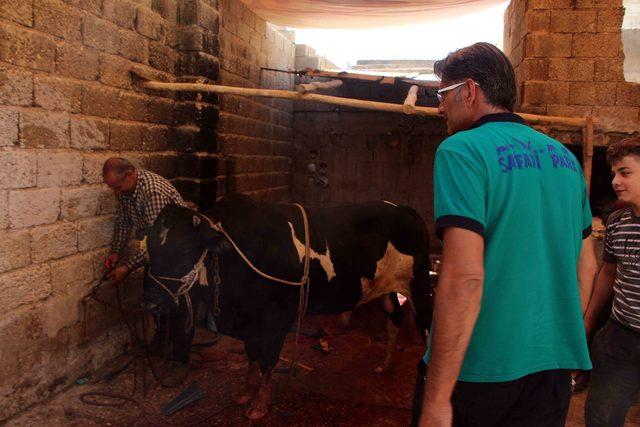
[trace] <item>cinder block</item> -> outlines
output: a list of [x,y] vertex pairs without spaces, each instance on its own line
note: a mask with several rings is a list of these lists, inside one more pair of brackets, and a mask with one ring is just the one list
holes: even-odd
[[55,50],[55,43],[52,37],[41,33],[31,31],[27,31],[12,24],[0,23],[0,45],[2,45],[2,49],[0,49],[0,61],[8,62],[20,66],[47,72],[52,72],[54,68]]
[[78,84],[68,80],[52,77],[38,75],[34,77],[34,91],[35,105],[48,110],[59,110],[71,112],[80,112],[81,108],[82,91],[82,87]]
[[28,230],[20,230],[16,231],[0,231],[0,273],[20,268],[25,266],[31,263],[30,251],[31,239],[30,234]]
[[166,126],[153,126],[149,125],[142,128],[142,137],[143,149],[149,151],[163,151],[168,149],[168,143],[169,131]]
[[623,58],[621,36],[617,33],[608,33],[590,34],[586,33],[574,38],[572,51],[574,57],[605,58]]
[[100,203],[103,191],[101,186],[93,185],[95,186],[64,189],[61,190],[61,218],[65,220],[72,221],[82,218],[94,216],[100,214]]
[[106,149],[109,145],[109,124],[108,120],[77,116],[72,116],[70,123],[71,147],[86,150]]
[[[543,32],[548,32],[549,30],[551,19],[551,12],[547,10],[528,10],[525,15],[524,24],[525,22],[525,28],[522,30],[524,33],[540,31]],[[518,42],[520,39],[520,35],[516,35],[515,38]]]
[[78,248],[80,251],[84,251],[98,248],[107,245],[111,242],[113,235],[113,220],[111,216],[104,216],[80,221],[78,223]]
[[99,215],[106,215],[115,213],[116,207],[116,202],[115,197],[113,191],[105,186],[103,186],[100,196],[100,200]]
[[636,107],[640,106],[640,84],[634,83],[618,83],[616,91],[616,100],[615,104],[619,106],[625,106]]
[[570,81],[589,81],[593,80],[594,72],[594,61],[590,59],[553,58],[549,60],[549,79],[553,80]]
[[141,150],[143,146],[142,143],[142,131],[144,124],[113,120],[110,121],[110,122],[110,149],[117,151],[134,151]]
[[113,54],[119,53],[120,43],[118,28],[115,24],[91,15],[85,15],[83,18],[82,35],[84,44],[90,47]]
[[132,31],[124,30],[120,30],[119,34],[120,40],[120,55],[135,62],[146,64],[149,60],[149,40],[146,38]]
[[570,90],[570,103],[574,105],[600,105],[604,106],[609,105],[615,105],[616,101],[616,83],[607,83],[601,82],[595,83],[588,83],[577,82],[571,83]]
[[140,95],[122,91],[119,95],[118,102],[118,118],[124,120],[143,121],[147,121],[148,103],[148,96],[144,95]]
[[54,293],[65,293],[72,289],[76,289],[89,283],[94,280],[94,265],[93,265],[95,254],[94,252],[86,252],[69,256],[59,260],[50,262],[52,281],[52,288]]
[[525,57],[544,57],[548,58],[557,57],[570,57],[572,53],[572,34],[546,34],[540,33],[538,34],[527,34],[525,41]]
[[595,106],[593,112],[594,116],[597,117],[598,125],[611,132],[626,132],[631,133],[636,132],[638,128],[638,124],[640,108],[636,107],[608,106]]
[[57,45],[56,73],[61,76],[70,77],[83,80],[96,80],[99,72],[99,54],[93,50],[77,45],[70,43],[62,42]]
[[572,7],[572,0],[532,0],[528,2],[528,7],[531,9],[568,9]]
[[66,3],[70,5],[80,9],[91,13],[95,15],[100,15],[101,13],[102,0],[62,0]]
[[597,13],[596,11],[586,10],[553,10],[551,13],[551,22],[550,26],[551,32],[562,33],[577,33],[592,32],[596,31]]
[[36,227],[31,230],[31,237],[32,241],[31,248],[31,257],[33,262],[39,263],[73,254],[78,251],[78,233],[74,224],[66,222],[62,222],[53,225],[41,227]]
[[19,126],[19,109],[17,108],[0,106],[0,147],[7,146],[13,146],[19,143],[19,137],[18,132]]
[[17,2],[13,0],[0,0],[0,16],[6,19],[31,28],[33,25],[33,2],[29,1],[21,2]]
[[149,99],[148,112],[148,117],[149,121],[153,123],[164,124],[173,124],[173,119],[174,101],[170,99],[163,98],[157,97],[152,97]]
[[586,9],[598,9],[621,8],[623,5],[623,0],[610,0],[606,1],[596,0],[574,0],[575,7],[579,9],[583,8]]
[[115,89],[110,88],[97,84],[91,84],[83,86],[82,101],[82,113],[86,115],[91,115],[100,117],[115,118],[119,112],[119,91]]
[[4,189],[10,189],[31,187],[35,185],[36,181],[36,156],[35,151],[27,150],[17,150],[15,151],[0,151],[0,187]]
[[623,70],[623,62],[618,60],[612,59],[596,59],[594,69],[594,81],[617,81],[621,82],[625,81]]
[[61,113],[32,109],[22,109],[20,119],[20,142],[29,148],[56,148],[67,147],[69,144],[69,117],[67,113]]
[[616,8],[612,9],[606,9],[598,11],[597,25],[597,32],[611,32],[616,33],[620,31],[621,29],[625,11],[623,8]]
[[95,184],[102,183],[102,169],[104,162],[110,157],[114,154],[101,154],[87,153],[83,155],[83,164],[82,169],[83,177],[83,181],[90,184]]
[[52,152],[47,150],[38,152],[37,159],[38,164],[37,173],[37,183],[38,187],[53,187],[75,185],[79,184],[82,179],[82,155],[78,152]]
[[551,116],[572,117],[586,117],[592,113],[593,107],[589,106],[561,105],[555,105],[547,107],[547,114]]
[[171,48],[160,42],[151,41],[149,45],[149,65],[159,70],[174,74],[177,62],[177,53]]
[[545,59],[533,58],[525,58],[523,61],[522,66],[524,66],[525,80],[547,80],[549,73],[549,60]]
[[119,26],[129,29],[135,29],[136,11],[136,6],[129,1],[123,0],[104,0],[103,7],[103,17],[113,22]]
[[164,40],[165,32],[164,19],[147,8],[141,7],[137,7],[136,29],[140,34],[153,40],[160,41]]
[[133,64],[128,60],[115,55],[105,54],[100,54],[100,63],[99,80],[106,85],[126,89],[131,89],[132,85],[130,73]]
[[182,51],[199,51],[203,50],[204,42],[204,31],[202,28],[195,26],[186,26],[178,28],[177,34],[178,49]]
[[77,41],[81,40],[81,30],[82,18],[80,13],[62,2],[54,0],[39,0],[34,2],[34,28],[44,33],[72,41]]
[[8,209],[8,191],[4,190],[0,190],[0,229],[7,228],[9,226]]
[[[0,274],[0,310],[4,313],[22,305],[30,304],[48,297],[51,293],[51,274],[49,266],[45,264],[40,264],[13,271],[8,273]],[[29,334],[20,338],[28,338]]]
[[8,104],[14,106],[27,106],[31,105],[33,94],[33,78],[31,73],[15,67],[5,66],[0,66],[0,104]]

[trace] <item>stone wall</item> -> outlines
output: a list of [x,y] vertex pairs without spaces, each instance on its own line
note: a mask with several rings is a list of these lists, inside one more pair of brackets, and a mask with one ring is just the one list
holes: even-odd
[[[255,198],[285,201],[290,200],[291,190],[292,120],[292,102],[284,99],[225,96],[220,99],[220,118],[218,132],[219,151],[226,161],[226,175],[220,174],[219,179],[220,194],[231,192],[243,192]],[[220,10],[223,17],[220,33],[222,53],[220,84],[224,85],[289,90],[293,90],[293,75],[281,72],[262,70],[263,67],[287,71],[294,69],[295,49],[293,34],[267,23],[237,0],[220,0]]]
[[[504,48],[515,67],[519,93],[517,110],[525,112],[558,116],[581,117],[592,115],[596,121],[595,144],[595,153],[591,195],[592,205],[598,204],[601,199],[615,197],[611,189],[609,169],[605,162],[604,151],[608,144],[638,132],[640,121],[640,84],[625,81],[623,72],[624,54],[621,33],[621,28],[624,12],[621,0],[602,1],[590,0],[512,0],[505,13]],[[571,146],[580,159],[582,135],[578,129],[545,126],[539,129]]]
[[[145,92],[136,87],[128,71],[135,69],[155,78],[170,81],[213,81],[242,86],[280,88],[292,86],[289,74],[260,74],[259,66],[287,67],[294,59],[293,42],[233,0],[168,0],[0,0],[0,421],[72,383],[80,375],[99,366],[125,350],[129,338],[117,313],[90,302],[87,318],[80,301],[104,275],[102,265],[112,233],[113,195],[101,182],[101,165],[106,158],[117,154],[169,178],[186,198],[204,206],[228,191],[242,191],[274,199],[289,199],[290,184],[291,104],[286,102],[159,92]],[[135,275],[125,284],[128,301],[139,292],[140,277]],[[103,296],[113,302],[113,290]]]
[[632,133],[637,131],[640,120],[640,84],[625,82],[623,71],[624,56],[621,34],[621,28],[624,12],[622,1],[570,0],[553,1],[543,0],[512,0],[505,13],[505,51],[515,65],[519,87],[518,109],[525,112],[550,115],[580,117],[593,114],[604,133],[596,143],[602,145],[609,143],[606,133]]
[[[377,200],[387,200],[397,204],[409,205],[417,210],[425,220],[431,233],[431,244],[434,251],[439,252],[440,246],[433,232],[433,164],[435,152],[439,144],[446,137],[446,128],[442,119],[437,117],[430,118],[375,111],[360,110],[308,102],[296,102],[294,115],[295,147],[293,174],[293,199],[311,206],[327,206]],[[346,82],[338,89],[326,94],[383,102],[402,104],[409,88],[409,84],[382,85],[377,82],[352,82]],[[426,94],[421,88],[418,105],[434,106],[436,102],[433,89]]]

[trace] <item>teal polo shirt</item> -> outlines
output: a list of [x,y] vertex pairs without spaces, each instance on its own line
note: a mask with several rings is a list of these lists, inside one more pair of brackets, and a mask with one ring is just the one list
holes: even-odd
[[[513,380],[535,372],[553,369],[591,369],[583,323],[577,277],[577,265],[583,239],[590,234],[592,218],[584,178],[579,164],[574,155],[559,142],[525,125],[519,116],[509,113],[485,115],[469,129],[450,136],[439,147],[435,157],[434,178],[436,233],[441,238],[445,227],[458,227],[473,231],[483,236],[485,245],[484,262],[485,276],[480,310],[459,376],[459,381],[482,382],[499,382]],[[434,323],[431,330],[437,330],[438,325]],[[428,363],[429,351],[423,360]]]

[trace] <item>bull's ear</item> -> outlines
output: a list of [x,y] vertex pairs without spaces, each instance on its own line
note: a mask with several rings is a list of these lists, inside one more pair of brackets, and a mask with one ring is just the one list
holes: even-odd
[[201,223],[201,219],[200,216],[196,215],[193,215],[192,219],[193,225],[194,227],[198,227]]

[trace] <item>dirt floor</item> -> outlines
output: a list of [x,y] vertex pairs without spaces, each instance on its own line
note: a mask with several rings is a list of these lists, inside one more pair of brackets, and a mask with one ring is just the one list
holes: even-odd
[[[275,375],[274,399],[271,412],[260,421],[251,422],[243,416],[246,407],[234,403],[234,399],[242,390],[246,366],[242,343],[224,336],[214,345],[192,354],[192,369],[182,384],[176,388],[163,388],[146,373],[147,393],[143,395],[143,379],[140,363],[133,363],[110,381],[97,381],[105,375],[97,373],[94,380],[82,385],[77,385],[9,421],[7,426],[58,425],[83,426],[157,425],[162,426],[176,425],[237,426],[407,426],[410,419],[410,405],[415,375],[415,364],[424,350],[411,319],[407,316],[399,340],[400,351],[396,353],[393,368],[383,375],[372,372],[385,353],[386,327],[381,313],[374,304],[355,311],[348,328],[341,327],[336,317],[314,316],[305,321],[304,330],[323,328],[330,334],[331,353],[325,354],[312,348],[318,341],[306,336],[300,336],[298,361],[306,368],[298,368],[295,377],[287,374],[289,364],[281,361]],[[203,398],[169,417],[162,415],[162,406],[194,382],[205,393]],[[96,392],[130,395],[135,383],[136,389],[133,399],[118,407],[91,406],[80,401],[83,393]],[[583,426],[583,409],[586,391],[574,394],[566,426]],[[628,417],[627,426],[640,426],[640,407],[635,405]],[[290,333],[281,356],[289,360],[294,352],[294,337]],[[113,370],[125,364],[128,359],[113,364]]]

